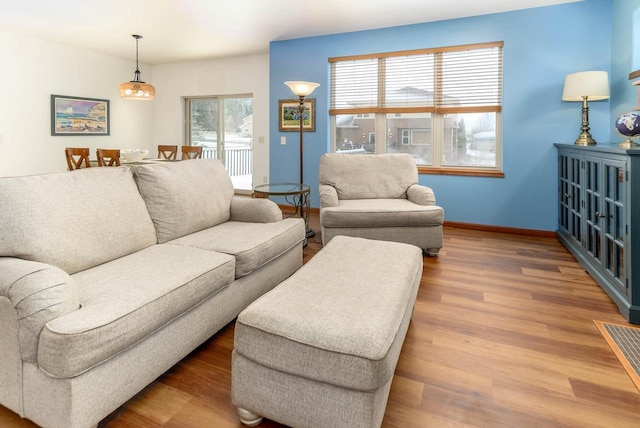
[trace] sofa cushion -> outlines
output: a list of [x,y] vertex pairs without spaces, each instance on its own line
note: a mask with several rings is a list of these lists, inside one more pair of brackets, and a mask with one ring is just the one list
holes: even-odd
[[319,177],[319,184],[330,185],[336,188],[339,199],[406,198],[409,186],[418,183],[418,173],[415,161],[410,154],[358,155],[348,155],[336,153],[326,153],[320,158]]
[[139,342],[233,282],[235,266],[234,259],[228,255],[194,248],[171,245],[156,245],[130,255],[73,275],[80,291],[80,309],[47,323],[40,336],[38,355],[39,366],[51,376],[65,378],[76,376],[107,360]]
[[168,244],[195,247],[224,253],[234,256],[236,260],[236,279],[245,276],[276,258],[304,240],[305,234],[304,220],[298,218],[289,218],[278,222],[268,223],[253,223],[230,221],[219,225],[169,242]]
[[427,206],[415,204],[405,199],[361,199],[357,200],[340,200],[338,207],[323,208],[321,214],[323,227],[385,227],[402,226],[406,227],[419,226],[437,226],[443,224],[444,215],[443,208],[436,206]]
[[154,228],[144,203],[138,191],[129,168],[90,168],[69,172],[20,177],[0,178],[0,256],[10,256],[54,265],[71,274],[126,255],[155,244],[156,240]]
[[222,163],[214,159],[196,159],[184,161],[139,166],[135,169],[134,174],[141,193],[156,229],[158,243],[163,243],[222,223],[230,219],[230,207],[234,192],[232,183]]

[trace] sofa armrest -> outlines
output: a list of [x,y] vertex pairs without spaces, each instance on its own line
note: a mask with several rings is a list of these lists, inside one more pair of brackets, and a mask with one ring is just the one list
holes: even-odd
[[407,190],[407,198],[412,202],[419,205],[428,206],[432,206],[436,205],[435,195],[432,189],[428,187],[422,185],[416,184],[412,184]]
[[319,188],[320,200],[320,208],[333,207],[338,206],[339,201],[336,189],[332,185],[320,184]]
[[[24,361],[37,363],[37,350],[40,333],[47,322],[77,310],[80,306],[78,289],[76,283],[67,273],[56,267],[48,264],[9,257],[0,257],[0,299],[5,299],[10,303],[1,306],[5,309],[13,308],[17,322],[20,352]],[[11,334],[15,336],[15,332],[3,331],[11,326],[0,326],[3,334]]]
[[259,223],[269,223],[283,220],[282,212],[276,203],[266,198],[253,198],[241,196],[234,196],[231,202],[231,206],[230,210],[231,216],[230,220],[235,221]]

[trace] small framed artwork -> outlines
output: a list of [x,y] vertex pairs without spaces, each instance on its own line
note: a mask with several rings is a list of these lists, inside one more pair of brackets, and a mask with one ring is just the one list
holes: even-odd
[[109,100],[78,97],[59,95],[51,95],[51,136],[58,136],[89,135],[110,135],[110,121]]
[[[299,114],[299,100],[291,99],[293,100],[279,100],[279,132],[295,132],[295,131],[299,132],[300,127]],[[305,109],[303,115],[303,131],[315,132],[315,98],[304,99]]]

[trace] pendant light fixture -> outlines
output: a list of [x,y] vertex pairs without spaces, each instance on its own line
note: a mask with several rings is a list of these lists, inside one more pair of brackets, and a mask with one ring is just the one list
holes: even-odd
[[138,66],[138,41],[143,37],[140,35],[131,35],[136,41],[136,69],[134,73],[134,80],[128,82],[124,82],[119,85],[119,91],[122,99],[151,100],[155,97],[155,88],[150,84],[146,83],[140,79],[140,72]]

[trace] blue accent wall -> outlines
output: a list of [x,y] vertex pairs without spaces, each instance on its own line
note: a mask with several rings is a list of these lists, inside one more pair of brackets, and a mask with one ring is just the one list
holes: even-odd
[[[504,41],[502,137],[504,178],[433,175],[420,175],[420,183],[434,189],[438,203],[445,209],[445,220],[457,222],[550,231],[557,229],[557,155],[553,143],[573,143],[581,130],[581,103],[561,102],[564,78],[567,73],[589,70],[604,70],[611,73],[612,31],[612,5],[610,0],[587,0],[579,2],[505,13],[374,30],[274,42],[270,46],[270,182],[298,181],[299,171],[298,133],[278,131],[278,100],[294,98],[283,82],[291,79],[318,82],[322,85],[310,96],[316,99],[316,132],[306,132],[304,136],[304,181],[312,187],[312,207],[319,207],[318,184],[318,165],[320,156],[331,149],[328,111],[329,95],[329,69],[327,58],[341,56],[499,41]],[[610,101],[590,102],[591,133],[597,141],[604,142],[612,138]],[[281,136],[287,136],[287,145],[280,145]]]
[[[624,1],[612,1],[612,41],[611,84],[611,123],[613,124],[619,115],[634,109],[639,105],[638,94],[638,86],[633,86],[632,82],[639,81],[640,77],[629,81],[629,74],[633,71],[640,70],[640,0],[628,0]],[[612,131],[612,141],[623,141],[623,137]]]

